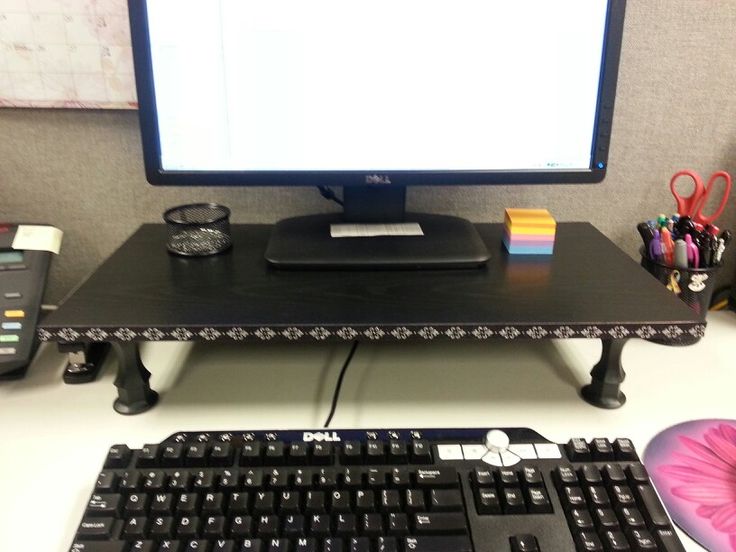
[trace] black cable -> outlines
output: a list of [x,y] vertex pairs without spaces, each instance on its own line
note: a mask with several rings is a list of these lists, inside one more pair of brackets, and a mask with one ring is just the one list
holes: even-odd
[[343,201],[337,197],[334,191],[330,188],[326,186],[317,186],[318,189],[323,197],[327,199],[335,202],[342,206],[343,205]]
[[348,355],[345,360],[340,372],[335,388],[332,401],[331,409],[322,428],[328,428],[331,421],[335,413],[336,408],[344,376],[358,345],[358,340],[355,340]]

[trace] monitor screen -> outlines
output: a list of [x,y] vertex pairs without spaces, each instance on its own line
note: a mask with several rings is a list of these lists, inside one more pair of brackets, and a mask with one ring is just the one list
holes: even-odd
[[[148,176],[153,183],[296,184],[365,184],[364,175],[389,174],[400,183],[464,183],[598,181],[604,174],[620,37],[620,21],[610,15],[618,0],[351,0],[148,0],[130,4]],[[612,18],[619,27],[611,34]],[[268,175],[279,175],[280,181],[269,180]]]

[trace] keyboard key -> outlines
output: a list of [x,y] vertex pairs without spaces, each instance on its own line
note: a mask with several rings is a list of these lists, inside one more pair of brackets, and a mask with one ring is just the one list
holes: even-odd
[[526,508],[523,496],[521,490],[517,488],[509,488],[503,490],[501,494],[503,501],[503,510],[504,514],[522,514],[526,513]]
[[413,440],[411,445],[410,458],[411,462],[415,464],[432,464],[432,458],[430,446],[428,441],[420,439],[416,440]]
[[462,496],[459,490],[455,489],[432,489],[430,493],[430,508],[434,511],[454,511],[463,509],[463,503]]
[[370,540],[365,537],[354,537],[349,540],[349,552],[371,552],[370,547]]
[[314,443],[312,455],[312,459],[314,464],[319,465],[327,465],[332,464],[333,453],[334,451],[332,443]]
[[126,541],[97,542],[93,541],[75,540],[70,549],[70,552],[125,552],[127,545]]
[[77,537],[83,540],[92,539],[106,539],[110,537],[114,521],[114,517],[96,517],[94,518],[84,518],[79,527],[77,533]]
[[514,552],[540,552],[537,540],[533,535],[529,534],[524,534],[510,537],[511,551]]
[[286,465],[286,455],[285,444],[280,441],[266,443],[264,464],[269,466],[278,465]]
[[297,539],[294,543],[294,552],[318,552],[317,545],[317,541],[312,538],[306,538],[302,537]]
[[560,497],[563,507],[566,510],[585,508],[587,504],[582,489],[579,487],[563,487],[563,493]]
[[528,501],[527,504],[529,513],[539,513],[537,514],[550,513],[553,511],[550,499],[545,489],[541,488],[529,488],[527,492]]
[[109,449],[107,457],[103,466],[107,469],[122,468],[127,467],[129,461],[132,453],[128,446],[123,444],[117,444],[119,445],[114,445]]
[[376,548],[377,552],[399,552],[398,543],[396,539],[391,537],[379,537],[376,542]]
[[458,480],[457,471],[453,468],[441,467],[443,468],[425,469],[419,469],[416,473],[416,485],[421,488],[426,487],[452,487],[458,485]]
[[154,467],[158,465],[159,445],[153,444],[144,445],[140,451],[139,451],[136,465],[139,467]]
[[581,467],[579,471],[579,475],[580,481],[588,485],[597,485],[602,484],[603,480],[602,476],[598,467],[592,464],[586,464]]
[[632,485],[641,484],[649,484],[649,478],[648,473],[645,467],[640,463],[635,463],[627,467],[625,471],[627,475],[629,481]]
[[522,468],[521,475],[521,479],[523,484],[527,486],[544,486],[543,478],[541,472],[537,467],[533,466],[526,466]]
[[483,487],[488,487],[494,485],[494,480],[493,473],[490,469],[484,468],[476,467],[471,475],[471,481],[476,485]]
[[565,466],[560,466],[554,471],[554,476],[555,482],[558,488],[559,489],[565,486],[576,485],[578,482],[578,477],[575,471],[571,467]]
[[652,525],[660,527],[666,527],[669,523],[669,519],[657,496],[653,487],[649,485],[638,485],[637,491],[640,501],[640,507],[648,525]]
[[185,448],[185,466],[200,467],[206,466],[207,444],[205,443],[194,443]]
[[409,458],[408,451],[408,447],[406,441],[396,440],[389,441],[388,462],[394,464],[403,464],[407,463]]
[[209,465],[214,466],[229,466],[232,462],[233,450],[230,443],[214,443],[210,451]]
[[361,463],[363,458],[362,449],[362,445],[360,441],[346,441],[342,444],[341,455],[341,463],[349,465],[357,465]]
[[158,549],[158,545],[154,541],[148,540],[137,540],[132,542],[130,548],[130,552],[154,552]]
[[591,531],[582,531],[577,533],[575,539],[577,550],[579,552],[604,552],[603,546],[597,534]]
[[368,441],[366,444],[366,454],[365,459],[367,464],[381,464],[386,462],[386,450],[385,443],[381,441]]
[[606,552],[629,552],[631,549],[625,535],[619,531],[605,531],[603,534],[603,542]]
[[657,550],[657,546],[653,537],[649,531],[645,529],[634,529],[627,532],[633,548],[634,552],[653,552]]
[[569,512],[568,518],[574,533],[577,530],[593,530],[595,527],[589,512],[587,510],[575,509]]
[[416,534],[442,534],[463,533],[467,532],[467,525],[464,513],[418,513],[414,515],[413,524]]
[[612,509],[602,508],[593,509],[593,516],[594,522],[600,531],[613,530],[618,529],[619,526],[618,519],[615,513]]
[[482,515],[494,515],[501,514],[502,510],[499,497],[495,489],[491,489],[481,488],[475,492],[476,506],[478,513]]
[[174,443],[169,445],[164,446],[161,457],[161,465],[165,467],[173,467],[183,465],[184,447],[183,443]]
[[622,438],[617,438],[613,444],[614,453],[616,460],[623,461],[638,461],[639,459],[634,446],[630,439]]
[[403,539],[403,550],[414,552],[473,552],[471,543],[469,537],[465,536],[420,536],[418,537],[407,537]]
[[114,516],[119,513],[121,504],[121,496],[117,494],[93,494],[88,503],[86,511],[86,516]]
[[220,539],[216,539],[212,544],[211,552],[239,552],[236,546],[235,541],[231,540]]
[[592,439],[591,446],[592,457],[594,461],[608,461],[614,459],[614,451],[611,442],[607,439],[601,438]]
[[259,466],[263,464],[262,455],[262,445],[258,442],[251,442],[249,443],[244,443],[242,447],[239,459],[239,464],[242,466]]
[[572,438],[565,446],[568,457],[571,462],[586,462],[592,460],[591,451],[586,441],[581,438]]

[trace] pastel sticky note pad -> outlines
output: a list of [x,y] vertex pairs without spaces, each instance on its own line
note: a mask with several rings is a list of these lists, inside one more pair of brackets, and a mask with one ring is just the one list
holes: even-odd
[[556,226],[556,222],[547,209],[505,209],[505,221],[511,225],[526,225],[546,227],[552,226]]
[[520,245],[533,245],[537,244],[546,245],[552,245],[555,241],[554,236],[534,235],[521,235],[517,234],[515,235],[508,235],[507,240],[508,242]]
[[553,245],[519,245],[510,243],[505,236],[503,242],[506,248],[510,254],[546,255],[552,254],[554,249]]
[[556,233],[556,226],[539,226],[519,225],[513,224],[515,225],[506,225],[506,229],[512,234],[550,235],[554,236]]

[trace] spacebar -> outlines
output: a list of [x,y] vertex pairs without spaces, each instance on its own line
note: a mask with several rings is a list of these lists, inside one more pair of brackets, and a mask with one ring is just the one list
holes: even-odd
[[473,552],[471,543],[469,537],[465,536],[422,536],[418,537],[406,537],[403,543],[403,552]]

